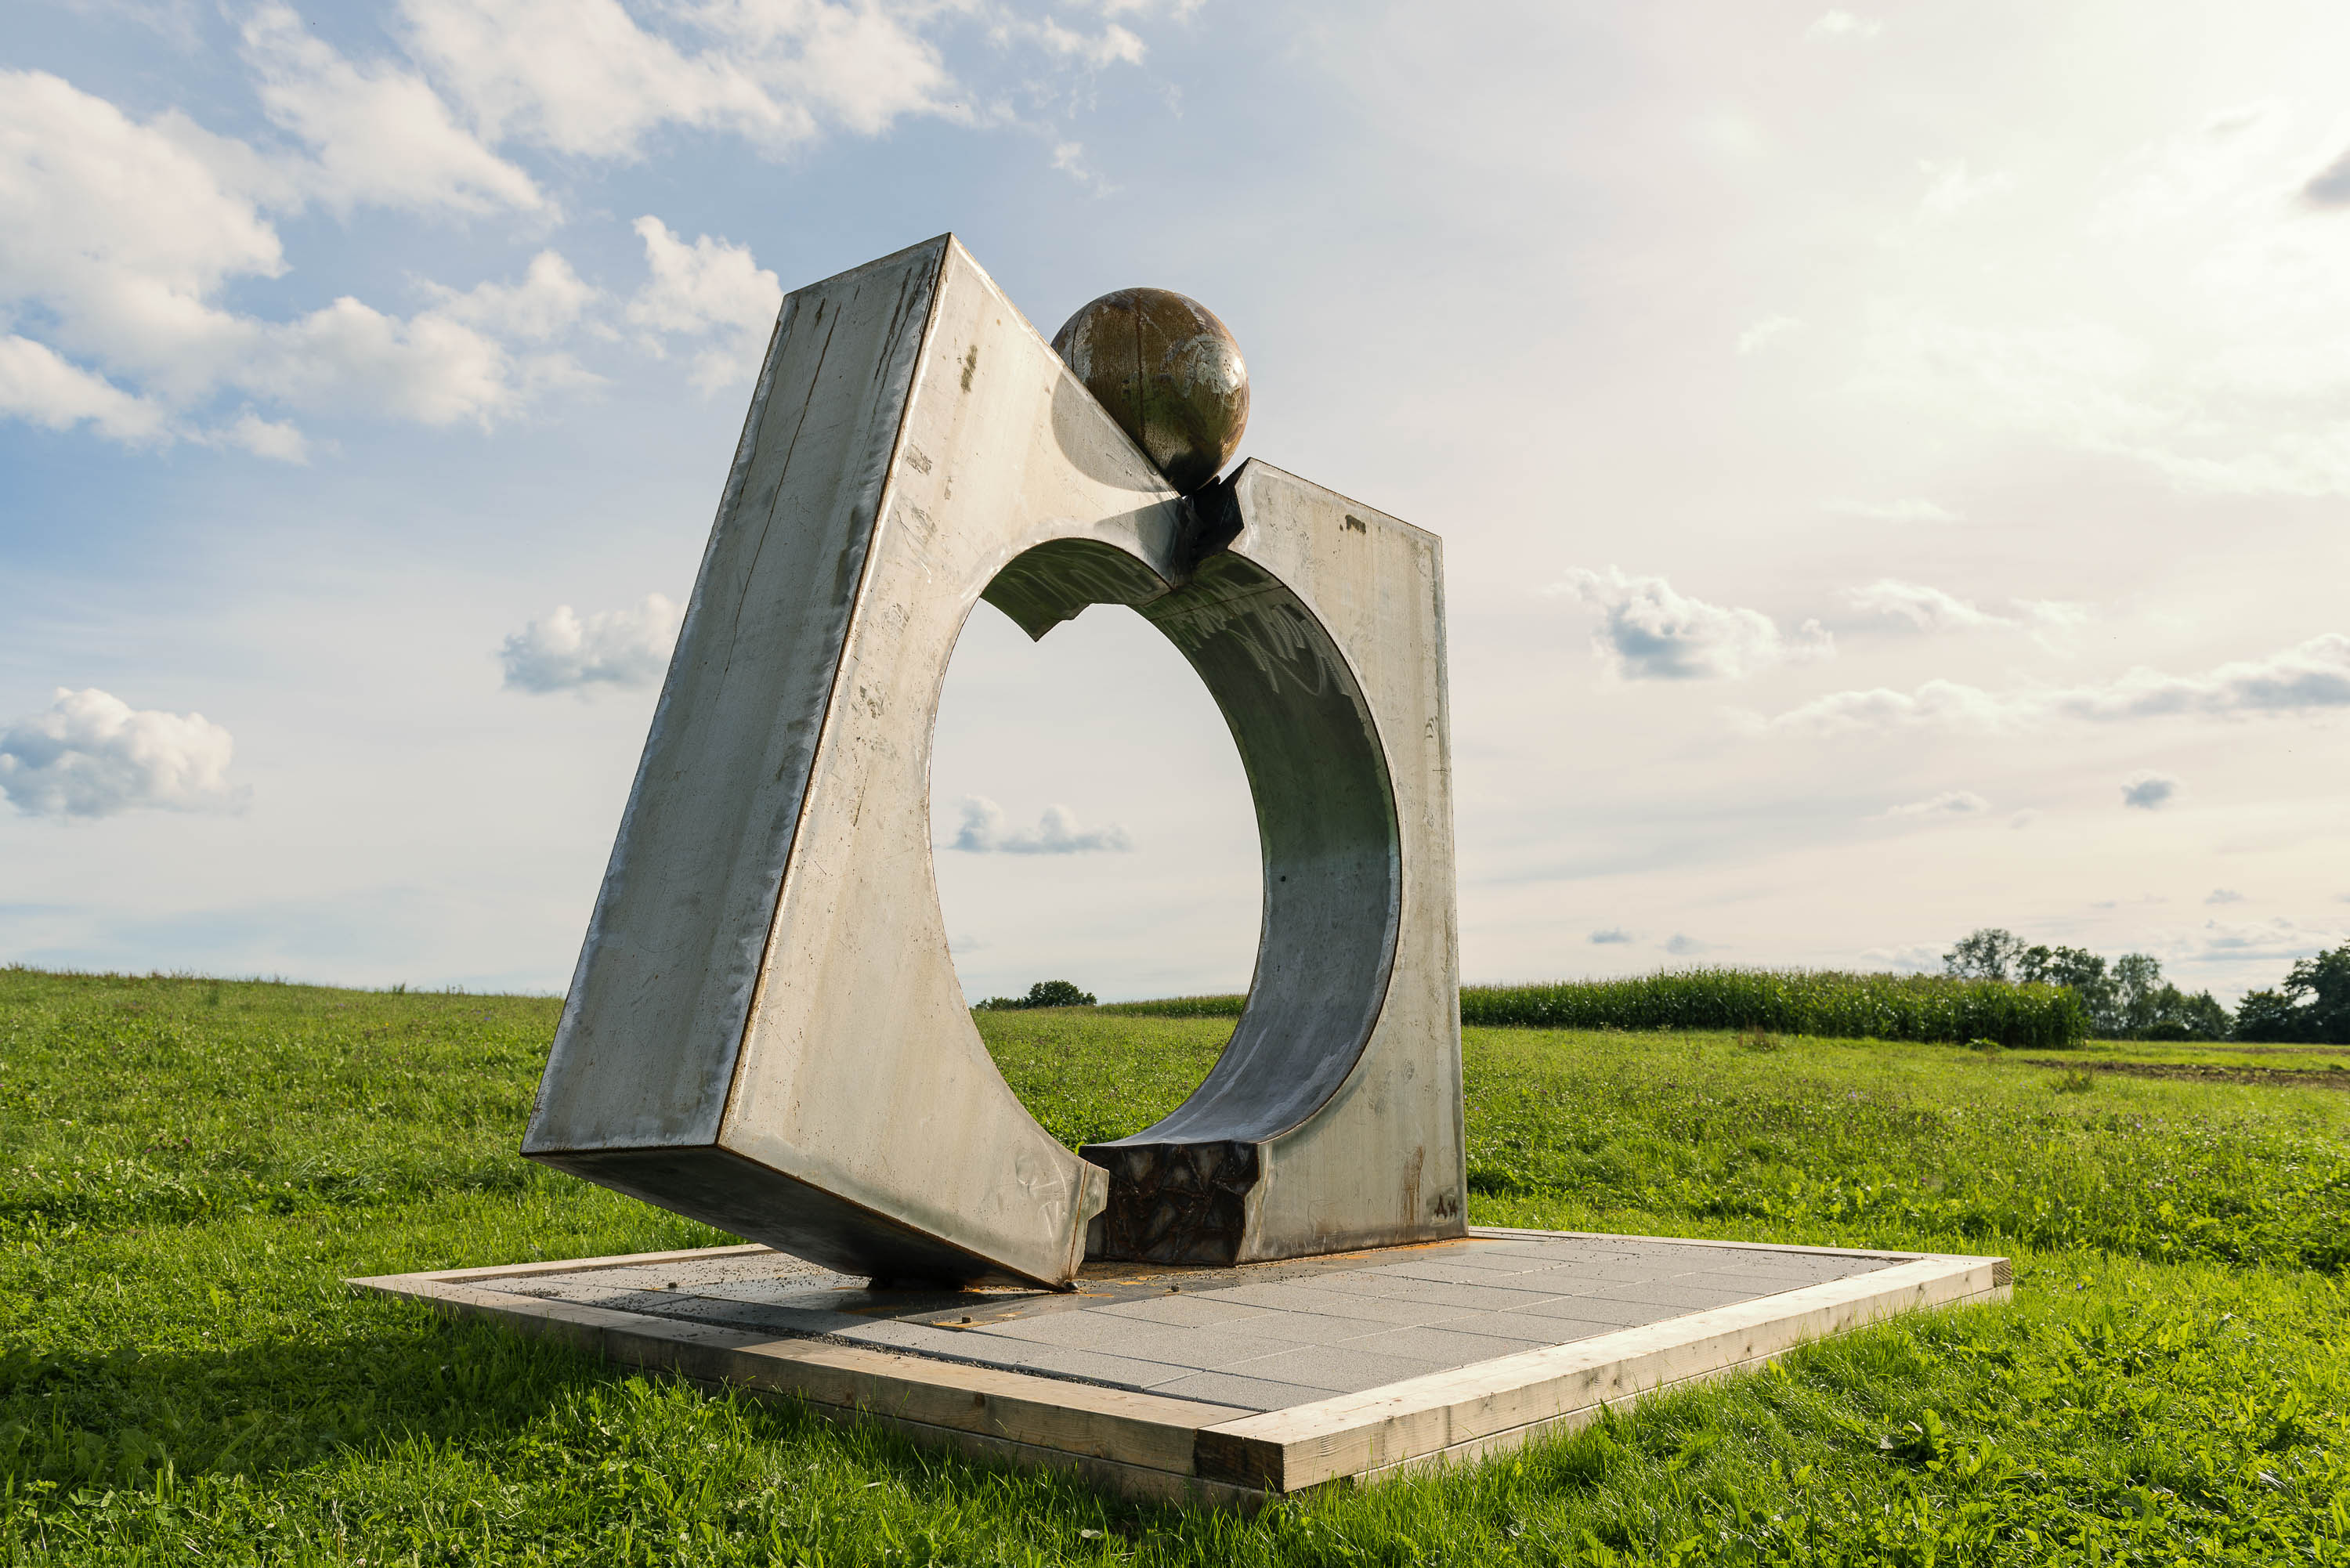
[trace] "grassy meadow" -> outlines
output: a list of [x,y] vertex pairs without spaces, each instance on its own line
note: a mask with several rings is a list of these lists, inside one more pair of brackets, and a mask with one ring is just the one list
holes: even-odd
[[[490,1564],[2350,1563],[2350,1053],[2101,1043],[2061,1054],[1715,1032],[1466,1031],[1473,1221],[2013,1254],[2013,1304],[1904,1320],[1798,1353],[1765,1374],[1652,1401],[1587,1431],[1480,1466],[1281,1504],[1253,1519],[1140,1504],[821,1422],[794,1407],[622,1373],[572,1353],[348,1292],[346,1275],[716,1243],[719,1234],[529,1165],[514,1154],[556,1012],[553,1000],[0,971],[0,1563]],[[978,1023],[1011,1082],[1055,1135],[1071,1143],[1135,1131],[1173,1106],[1215,1059],[1231,1021],[1068,1011],[984,1012]]]

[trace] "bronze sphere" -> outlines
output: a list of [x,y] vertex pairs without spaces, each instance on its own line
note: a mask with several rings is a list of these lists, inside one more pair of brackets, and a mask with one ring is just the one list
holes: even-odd
[[1246,368],[1233,337],[1211,310],[1182,295],[1155,287],[1116,290],[1083,306],[1058,330],[1052,346],[1085,386],[1142,449],[1179,493],[1191,494],[1212,481],[1242,441],[1251,406]]

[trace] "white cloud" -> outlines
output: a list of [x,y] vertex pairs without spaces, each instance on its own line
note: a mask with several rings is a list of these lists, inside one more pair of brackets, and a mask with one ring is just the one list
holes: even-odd
[[1942,967],[1940,947],[1933,944],[1917,943],[1896,948],[1879,948],[1864,950],[1859,956],[1863,963],[1880,965],[1901,972],[1939,972]]
[[1035,35],[1049,53],[1059,57],[1075,59],[1096,69],[1120,63],[1139,66],[1145,58],[1145,48],[1140,38],[1126,28],[1114,23],[1105,25],[1101,32],[1091,36],[1063,27],[1048,16],[1036,25]]
[[1575,598],[1601,611],[1602,622],[1593,638],[1595,651],[1614,674],[1625,679],[1740,679],[1789,660],[1826,657],[1833,653],[1832,638],[1814,621],[1806,621],[1793,639],[1783,637],[1772,618],[1753,609],[1717,606],[1680,595],[1662,577],[1633,577],[1612,566],[1604,575],[1579,568],[1545,592]]
[[681,609],[663,596],[653,593],[633,608],[596,613],[583,619],[567,605],[507,638],[500,653],[505,688],[536,693],[572,691],[586,696],[595,686],[642,687],[662,678],[681,622]]
[[2001,698],[1977,688],[1946,680],[1929,680],[1909,694],[1884,688],[1829,693],[1765,721],[1765,728],[1816,734],[1904,729],[1937,724],[1989,731],[2007,728],[2018,720]]
[[1879,815],[1884,819],[1965,817],[1981,815],[1991,809],[1990,803],[1980,794],[1965,791],[1950,791],[1927,799],[1892,806]]
[[1802,325],[1798,318],[1783,315],[1772,315],[1756,321],[1742,331],[1736,341],[1735,349],[1741,357],[1753,354]]
[[248,410],[230,424],[214,431],[200,433],[194,438],[211,444],[233,446],[263,457],[296,464],[307,463],[309,444],[302,432],[289,421],[269,421]]
[[274,277],[285,269],[278,238],[248,193],[224,185],[166,123],[139,126],[109,104],[43,72],[0,72],[0,305],[43,306],[55,314],[67,344],[184,384],[211,379],[193,360],[216,358],[237,327],[203,301],[231,277]]
[[1887,578],[1866,587],[1846,590],[1846,597],[1856,609],[1908,621],[1915,629],[1937,632],[2013,626],[2014,621],[1982,611],[1976,606],[1937,588]]
[[244,794],[226,781],[234,743],[228,730],[196,714],[136,710],[100,689],[60,690],[50,710],[20,719],[0,732],[0,790],[23,815],[65,817],[99,817],[143,807],[191,811],[234,809]]
[[1588,936],[1588,941],[1595,945],[1611,945],[1630,943],[1634,940],[1631,934],[1620,927],[1594,929]]
[[602,298],[602,292],[579,278],[567,261],[554,250],[542,250],[534,257],[521,284],[505,285],[486,281],[465,292],[428,285],[440,302],[433,308],[441,317],[510,337],[544,340],[557,337],[579,324],[588,308]]
[[2213,918],[2191,933],[2177,933],[2162,944],[2168,954],[2188,961],[2223,961],[2254,959],[2289,960],[2303,957],[2337,946],[2345,939],[2345,933],[2334,929],[2304,927],[2284,917],[2260,922],[2224,922]]
[[2201,676],[2176,677],[2141,667],[2107,686],[2075,689],[2055,694],[2052,705],[2068,716],[2113,719],[2183,714],[2220,715],[2272,712],[2298,712],[2350,706],[2350,637],[2330,632],[2263,659],[2226,663]]
[[447,107],[421,78],[381,62],[362,68],[309,33],[301,17],[285,4],[265,4],[249,16],[242,28],[245,54],[269,119],[316,149],[316,165],[301,173],[300,183],[331,205],[345,208],[359,202],[421,210],[444,207],[476,213],[505,209],[537,212],[550,205],[526,173],[492,152],[455,122]]
[[[470,295],[402,320],[347,296],[295,320],[276,323],[224,309],[214,301],[232,282],[276,276],[286,269],[276,230],[260,213],[265,202],[299,201],[258,156],[169,116],[144,126],[51,75],[0,72],[0,310],[45,317],[44,344],[9,349],[7,410],[26,417],[25,386],[46,397],[28,414],[49,423],[74,412],[121,439],[203,438],[283,457],[297,449],[298,431],[260,418],[206,434],[195,410],[224,391],[309,407],[338,406],[439,425],[465,420],[485,425],[520,407],[538,386],[574,378],[563,358],[519,356],[461,317]],[[546,295],[544,259],[515,294]]]
[[2238,890],[2216,887],[2202,901],[2208,906],[2233,904],[2244,901],[2244,895]]
[[652,331],[703,339],[710,343],[696,354],[692,382],[706,391],[754,375],[778,314],[783,293],[775,272],[758,268],[748,247],[702,235],[688,246],[656,216],[641,216],[634,226],[644,244],[651,277],[627,306],[628,319]]
[[1119,189],[1085,161],[1083,144],[1074,141],[1063,141],[1055,146],[1050,166],[1066,174],[1078,184],[1097,195],[1108,195]]
[[1885,689],[1829,693],[1766,721],[1768,728],[1814,733],[1905,729],[1933,725],[1997,731],[2059,720],[2111,721],[2174,716],[2241,716],[2303,712],[2350,707],[2350,637],[2329,633],[2263,659],[2230,662],[2199,676],[2174,676],[2141,667],[2105,684],[1997,693],[1950,680],[1929,680],[1909,694]]
[[86,421],[113,439],[130,443],[165,439],[167,413],[160,405],[122,390],[99,376],[68,362],[45,345],[14,335],[0,338],[0,413],[54,430],[64,430]]
[[1860,17],[1846,10],[1834,9],[1824,14],[1812,23],[1806,30],[1810,36],[1837,38],[1866,38],[1877,36],[1882,30],[1883,24],[1879,19]]
[[1847,500],[1828,502],[1827,510],[1847,515],[1885,522],[1949,524],[1963,521],[1963,515],[1927,498],[1907,497],[1886,503],[1866,503]]
[[1061,805],[1046,805],[1035,832],[1008,831],[1004,811],[992,800],[975,796],[963,799],[960,829],[949,847],[971,853],[1044,855],[1130,851],[1134,846],[1125,827],[1115,824],[1097,829],[1081,829],[1070,809]]
[[1692,956],[1715,950],[1722,944],[1708,943],[1681,933],[1676,933],[1661,944],[1665,951],[1675,956]]
[[934,48],[880,6],[832,5],[820,0],[723,0],[664,11],[702,36],[684,45],[643,27],[617,0],[403,0],[401,10],[412,47],[493,142],[514,137],[567,153],[625,159],[638,157],[649,134],[668,123],[733,132],[773,151],[810,140],[827,121],[869,135],[910,113],[951,113],[951,79]]
[[2074,633],[2092,619],[2092,606],[2071,601],[2017,599],[2012,601],[2023,613],[2033,628],[2033,639],[2045,649],[2061,653],[2072,652]]
[[2141,772],[2126,780],[2120,787],[2125,807],[2156,811],[2169,804],[2177,797],[2180,785],[2175,778],[2149,772]]

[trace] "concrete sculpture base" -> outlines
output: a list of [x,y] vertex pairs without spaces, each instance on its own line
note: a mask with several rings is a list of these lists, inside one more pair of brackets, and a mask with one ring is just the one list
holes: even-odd
[[2011,1294],[2007,1259],[1482,1229],[1452,1241],[1219,1270],[1088,1264],[1073,1293],[1018,1288],[887,1293],[758,1245],[383,1277],[352,1283],[573,1343],[625,1363],[806,1400],[816,1410],[1017,1463],[1066,1466],[1129,1495],[1240,1506],[1314,1487],[1504,1450],[1591,1420],[1608,1404],[1760,1366],[1794,1346],[1909,1309],[2002,1301]]

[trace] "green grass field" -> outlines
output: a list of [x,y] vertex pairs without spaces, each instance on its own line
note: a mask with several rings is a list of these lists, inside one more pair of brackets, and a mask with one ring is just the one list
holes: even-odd
[[[1145,1564],[2350,1563],[2350,1069],[2345,1054],[2250,1054],[2227,1047],[2093,1045],[2046,1064],[2022,1052],[1753,1035],[1470,1030],[1467,1039],[1472,1219],[1481,1222],[2012,1253],[2018,1263],[2012,1305],[1905,1320],[1795,1355],[1770,1373],[1658,1400],[1594,1428],[1483,1466],[1283,1504],[1253,1519],[1133,1504],[697,1387],[625,1375],[572,1354],[347,1292],[343,1276],[718,1242],[718,1234],[526,1164],[514,1155],[557,1005],[549,1000],[0,972],[0,1561],[76,1563]],[[979,1024],[1023,1098],[1066,1142],[1128,1133],[1169,1109],[1213,1061],[1230,1022],[1073,1012],[984,1013]],[[2138,1064],[2294,1075],[2150,1077],[2116,1069]]]

